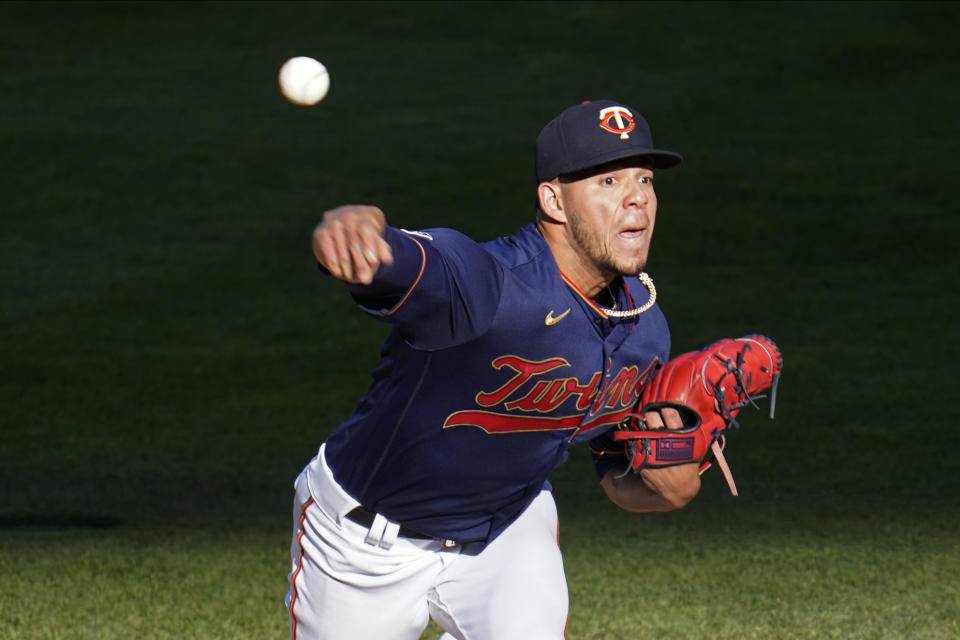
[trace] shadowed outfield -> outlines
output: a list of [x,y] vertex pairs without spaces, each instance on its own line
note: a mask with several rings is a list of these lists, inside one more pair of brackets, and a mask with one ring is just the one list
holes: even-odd
[[[952,638],[960,634],[957,407],[949,403],[960,359],[953,321],[958,220],[954,197],[959,12],[952,5],[923,3],[579,4],[7,3],[0,5],[0,125],[5,159],[0,194],[0,638],[282,638],[291,480],[363,390],[385,328],[361,316],[338,286],[319,277],[309,251],[309,233],[324,208],[344,202],[375,202],[401,227],[454,226],[481,240],[511,231],[532,217],[532,146],[538,128],[563,107],[583,99],[611,97],[643,109],[659,145],[684,153],[684,167],[658,176],[660,213],[650,266],[679,353],[722,337],[761,331],[778,340],[786,360],[775,422],[748,412],[726,448],[742,497],[731,498],[714,470],[693,505],[672,515],[630,516],[605,503],[582,450],[555,474],[571,600],[570,640],[612,638]],[[304,54],[324,60],[333,78],[328,99],[310,110],[285,103],[276,88],[276,72],[287,57]]]

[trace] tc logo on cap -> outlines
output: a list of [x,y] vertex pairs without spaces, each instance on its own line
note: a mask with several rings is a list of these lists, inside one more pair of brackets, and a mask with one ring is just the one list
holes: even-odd
[[612,106],[602,109],[599,113],[600,127],[605,130],[612,133],[619,134],[621,139],[625,140],[629,138],[629,133],[635,128],[635,124],[632,113],[626,108],[622,106]]

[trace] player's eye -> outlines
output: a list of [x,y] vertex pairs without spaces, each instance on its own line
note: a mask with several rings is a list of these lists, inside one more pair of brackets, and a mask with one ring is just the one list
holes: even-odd
[[642,176],[639,180],[641,184],[653,184],[654,180],[653,176]]
[[611,176],[603,177],[602,184],[606,186],[611,186],[617,183],[615,178]]

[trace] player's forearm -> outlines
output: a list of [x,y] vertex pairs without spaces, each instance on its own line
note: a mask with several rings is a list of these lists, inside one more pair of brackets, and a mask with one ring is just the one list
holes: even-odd
[[601,485],[611,501],[622,509],[633,512],[660,512],[676,510],[688,504],[698,493],[700,486],[699,474],[695,463],[655,469],[644,469],[638,474],[630,474],[620,477],[613,471],[608,472],[601,481]]

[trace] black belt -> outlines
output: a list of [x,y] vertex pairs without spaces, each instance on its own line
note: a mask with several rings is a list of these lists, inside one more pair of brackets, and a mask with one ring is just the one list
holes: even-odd
[[[376,514],[367,510],[362,507],[357,507],[345,515],[347,518],[352,521],[368,528],[373,524]],[[435,537],[424,534],[405,526],[400,525],[398,536],[407,538],[428,540],[435,539]]]

